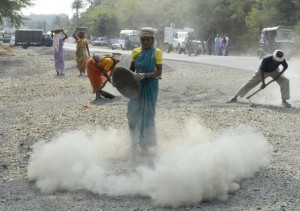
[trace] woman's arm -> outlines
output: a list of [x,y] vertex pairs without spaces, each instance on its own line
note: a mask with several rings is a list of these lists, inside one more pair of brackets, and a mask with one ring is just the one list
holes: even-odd
[[62,31],[65,36],[63,39],[65,42],[65,39],[69,38],[68,37],[68,36],[65,32],[64,30]]
[[112,69],[113,65],[113,61],[112,60],[108,62],[105,66],[106,67],[101,67],[103,66],[99,65],[100,59],[99,61],[99,57],[95,56],[93,56],[94,62],[95,60],[95,65],[107,79],[110,83],[111,81],[111,79],[109,75],[108,75],[106,70],[108,70]]
[[157,70],[150,73],[145,73],[145,78],[151,78],[160,77],[162,73],[162,64],[157,64],[156,66]]
[[129,71],[130,70],[133,72],[135,72],[135,68],[133,60],[130,65]]
[[86,47],[88,54],[89,58],[90,57],[90,53],[88,43],[88,41],[86,41]]

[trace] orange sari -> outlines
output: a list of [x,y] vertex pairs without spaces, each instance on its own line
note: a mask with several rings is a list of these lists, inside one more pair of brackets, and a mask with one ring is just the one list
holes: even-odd
[[[107,81],[107,79],[99,68],[97,68],[95,60],[92,58],[90,58],[87,63],[87,75],[93,88],[93,93],[95,93],[100,90],[106,85]],[[97,64],[100,66],[107,72],[108,76],[111,76],[113,68],[115,67],[115,63],[113,59],[110,57],[105,57]]]

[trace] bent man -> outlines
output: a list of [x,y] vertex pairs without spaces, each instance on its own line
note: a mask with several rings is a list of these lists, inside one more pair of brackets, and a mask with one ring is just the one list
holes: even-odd
[[[258,70],[250,80],[244,85],[242,87],[237,93],[237,94],[227,101],[229,103],[233,102],[237,102],[237,97],[244,97],[249,91],[255,87],[261,82],[261,87],[263,90],[266,86],[265,82],[265,78],[269,77],[270,76],[271,77],[279,84],[280,88],[282,101],[282,105],[286,107],[290,107],[292,105],[286,101],[290,99],[290,94],[289,79],[282,75],[286,70],[288,68],[288,64],[284,58],[284,52],[280,50],[276,50],[273,54],[268,55],[264,57]],[[284,66],[283,67],[282,71],[278,70],[280,65]]]

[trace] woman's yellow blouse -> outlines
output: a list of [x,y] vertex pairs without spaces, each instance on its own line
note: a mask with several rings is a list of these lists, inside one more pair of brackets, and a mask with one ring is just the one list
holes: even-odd
[[[162,51],[158,48],[156,48],[155,56],[156,60],[156,64],[162,64],[163,60],[163,58]],[[142,49],[143,48],[139,47],[134,49],[133,50],[131,56],[132,62],[134,62],[136,57],[141,53]]]
[[110,71],[113,66],[113,59],[109,58],[110,57],[106,57],[104,58],[99,62],[98,63],[99,66],[103,67],[106,71],[106,72]]

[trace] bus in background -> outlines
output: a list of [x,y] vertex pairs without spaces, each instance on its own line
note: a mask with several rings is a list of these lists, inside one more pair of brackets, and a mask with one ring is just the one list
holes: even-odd
[[[120,33],[119,40],[120,48],[123,50],[130,50],[135,46],[130,44],[133,42],[133,45],[136,41],[136,39],[139,35],[139,30],[121,30]],[[124,41],[127,40],[126,42]],[[129,42],[129,47],[128,45]]]

